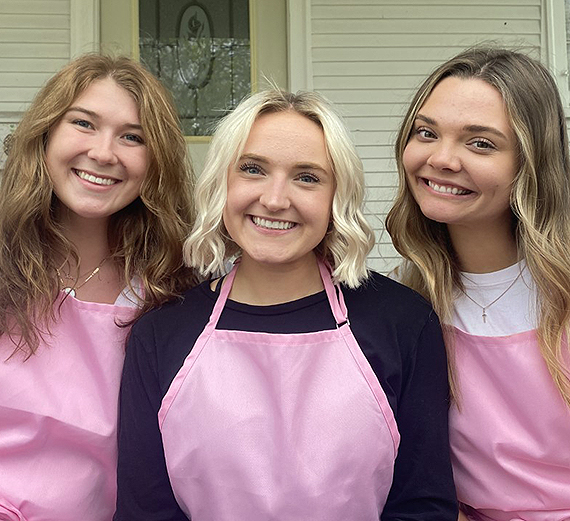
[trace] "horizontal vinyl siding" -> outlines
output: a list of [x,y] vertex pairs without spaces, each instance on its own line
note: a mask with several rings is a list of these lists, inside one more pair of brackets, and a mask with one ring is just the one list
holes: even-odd
[[25,110],[40,87],[58,70],[70,60],[70,0],[0,0],[0,114],[16,114]]
[[378,245],[370,255],[370,266],[385,273],[398,263],[399,259],[382,224],[394,198],[397,181],[393,150],[397,130],[412,95],[423,79],[439,64],[468,46],[484,41],[520,48],[539,58],[541,43],[541,0],[440,0],[436,2],[421,0],[311,0],[311,53],[314,88],[336,103],[349,127],[364,165],[367,188],[366,215],[376,232]]

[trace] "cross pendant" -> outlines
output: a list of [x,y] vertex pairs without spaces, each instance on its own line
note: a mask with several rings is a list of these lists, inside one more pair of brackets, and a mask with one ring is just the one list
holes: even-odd
[[486,318],[487,316],[485,308],[483,308],[482,317],[484,323],[486,323]]

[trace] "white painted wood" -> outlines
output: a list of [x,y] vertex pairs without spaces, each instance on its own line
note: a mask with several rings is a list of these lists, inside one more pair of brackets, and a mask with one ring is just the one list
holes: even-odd
[[295,92],[299,90],[313,90],[313,78],[311,48],[312,33],[311,20],[311,4],[310,0],[287,0],[288,26],[288,72],[289,90]]
[[543,0],[545,13],[544,20],[545,44],[543,47],[543,62],[547,64],[555,77],[563,101],[567,110],[567,114],[570,114],[570,98],[568,81],[569,69],[566,39],[566,21],[565,4],[564,0]]
[[[70,36],[71,0],[0,0],[0,125],[17,121],[38,90],[52,74],[70,60]],[[94,0],[82,0],[89,5]]]
[[70,58],[73,58],[84,53],[96,51],[99,49],[100,36],[100,0],[70,0]]

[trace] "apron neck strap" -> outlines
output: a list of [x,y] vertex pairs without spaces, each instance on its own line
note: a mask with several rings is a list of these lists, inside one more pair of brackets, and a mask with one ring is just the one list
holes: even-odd
[[333,284],[332,277],[332,269],[327,261],[318,260],[318,264],[325,291],[326,292],[333,315],[338,327],[344,323],[348,322],[348,314],[341,288],[337,285]]
[[[324,287],[333,315],[338,327],[348,321],[347,310],[341,288],[333,284],[331,273],[331,269],[328,263],[318,260],[318,265],[321,277]],[[210,318],[210,323],[214,328],[221,314],[232,288],[239,264],[238,258],[230,272],[226,277],[221,289]]]

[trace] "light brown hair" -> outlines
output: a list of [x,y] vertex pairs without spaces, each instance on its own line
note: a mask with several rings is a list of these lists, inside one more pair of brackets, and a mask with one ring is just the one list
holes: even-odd
[[[436,86],[446,77],[475,78],[484,81],[498,90],[504,101],[506,112],[517,139],[519,164],[513,185],[510,204],[514,223],[513,230],[520,258],[524,258],[538,289],[538,334],[541,352],[555,383],[566,402],[570,405],[570,374],[563,357],[569,355],[567,342],[570,325],[570,264],[567,259],[570,240],[570,163],[565,114],[555,82],[545,67],[535,60],[521,53],[504,49],[479,47],[466,50],[438,67],[422,84],[413,99],[399,131],[396,144],[396,157],[400,182],[396,200],[387,217],[386,225],[396,248],[406,261],[401,270],[402,282],[417,290],[430,300],[444,323],[450,323],[456,291],[461,288],[460,267],[445,225],[426,218],[413,198],[404,169],[402,159],[418,112]],[[448,339],[451,361],[453,339]]]
[[53,305],[60,289],[55,266],[56,254],[77,257],[74,247],[63,235],[57,219],[57,200],[46,165],[45,149],[50,129],[54,127],[76,99],[95,81],[110,77],[131,95],[137,106],[148,152],[149,165],[139,198],[110,218],[108,229],[109,243],[113,259],[120,267],[127,286],[137,275],[143,286],[141,312],[172,298],[194,282],[193,271],[183,266],[181,244],[192,225],[192,173],[186,157],[186,146],[171,97],[159,81],[141,65],[128,58],[88,54],[74,60],[53,76],[37,94],[9,141],[7,162],[0,184],[0,281],[0,335],[9,334],[16,346],[29,356],[34,353],[50,321],[56,319]]

